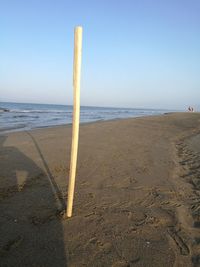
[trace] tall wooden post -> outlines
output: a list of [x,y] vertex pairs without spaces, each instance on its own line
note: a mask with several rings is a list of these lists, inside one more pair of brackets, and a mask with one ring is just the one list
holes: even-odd
[[73,76],[74,98],[73,118],[72,135],[71,155],[70,172],[69,179],[68,194],[67,213],[67,217],[71,217],[72,215],[73,202],[74,194],[75,183],[76,169],[77,161],[78,147],[79,131],[80,109],[80,88],[81,66],[82,44],[82,27],[79,26],[75,28],[74,37],[74,61]]

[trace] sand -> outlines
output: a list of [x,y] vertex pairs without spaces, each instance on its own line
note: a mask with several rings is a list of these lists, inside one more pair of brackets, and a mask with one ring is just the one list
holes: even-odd
[[64,212],[67,195],[71,138],[71,126],[55,127],[15,133],[0,136],[0,266],[28,266],[43,267],[90,266],[137,267],[150,266],[154,267],[187,266],[200,266],[200,130],[200,113],[175,113],[160,116],[119,120],[80,125],[80,141],[73,218],[65,219]]

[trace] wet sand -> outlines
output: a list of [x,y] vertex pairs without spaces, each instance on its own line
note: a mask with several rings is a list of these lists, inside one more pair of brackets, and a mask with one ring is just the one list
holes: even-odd
[[200,113],[176,113],[159,116],[102,122],[80,125],[80,141],[73,217],[67,220],[64,215],[69,168],[71,137],[71,126],[66,126],[49,128],[9,134],[0,136],[0,266],[52,266],[56,267],[77,266],[101,266],[126,267],[130,266],[143,267],[200,266]]

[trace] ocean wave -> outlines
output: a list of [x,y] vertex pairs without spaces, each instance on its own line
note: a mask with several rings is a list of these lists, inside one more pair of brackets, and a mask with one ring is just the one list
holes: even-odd
[[17,110],[13,109],[8,112],[13,113],[70,113],[69,111],[53,110]]
[[[6,131],[9,127],[11,131],[16,128],[21,130],[24,129],[31,129],[39,127],[46,127],[56,125],[71,124],[72,120],[73,112],[73,106],[66,106],[35,104],[30,104],[4,103],[0,103],[1,109],[8,109],[10,112],[0,112],[0,131]],[[82,106],[80,110],[80,122],[88,122],[106,120],[126,118],[160,114],[166,112],[166,110],[146,109],[141,109],[137,108],[133,109],[129,108],[110,108],[90,107],[86,107]]]
[[14,115],[13,118],[32,118],[36,119],[40,117],[39,116],[35,116],[23,115]]

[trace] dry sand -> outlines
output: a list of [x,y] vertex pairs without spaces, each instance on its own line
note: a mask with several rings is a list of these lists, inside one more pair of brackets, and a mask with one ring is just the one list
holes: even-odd
[[79,266],[111,266],[115,267],[142,266],[162,267],[179,266],[200,266],[200,113],[179,113],[153,117],[120,120],[80,125],[80,140],[76,187],[73,218],[67,219],[62,215],[65,207],[70,156],[71,126],[56,127],[9,134],[0,136],[0,266],[54,267]]

